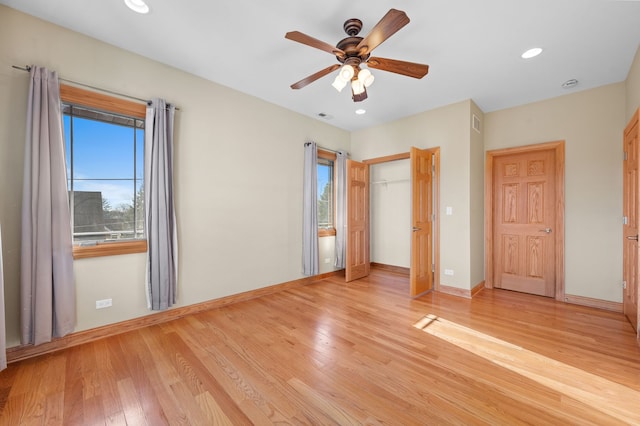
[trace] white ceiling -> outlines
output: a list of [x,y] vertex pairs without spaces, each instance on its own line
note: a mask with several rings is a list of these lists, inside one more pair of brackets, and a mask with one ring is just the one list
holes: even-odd
[[[146,0],[152,11],[147,16],[130,12],[122,0],[0,0],[5,5],[292,110],[347,130],[357,130],[467,99],[473,99],[484,112],[488,112],[625,80],[640,40],[640,1],[592,0],[350,0],[272,0]],[[369,98],[363,102],[353,103],[348,88],[339,93],[330,86],[336,71],[299,90],[291,90],[291,84],[338,61],[331,54],[285,39],[285,32],[297,30],[333,45],[346,36],[341,27],[346,19],[355,17],[364,21],[361,36],[365,36],[391,7],[407,12],[411,22],[374,50],[373,56],[423,63],[430,65],[429,75],[420,80],[372,69],[376,79],[368,90]],[[521,52],[537,46],[545,49],[539,57],[529,60],[520,59]],[[580,80],[574,89],[563,89],[560,84],[570,79]],[[360,117],[354,113],[359,107],[368,112]],[[329,118],[319,118],[318,113],[328,114]]]

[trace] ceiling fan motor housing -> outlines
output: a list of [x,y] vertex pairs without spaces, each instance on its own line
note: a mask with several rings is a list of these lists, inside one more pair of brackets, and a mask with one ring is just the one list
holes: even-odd
[[346,63],[347,60],[351,58],[358,58],[360,62],[366,62],[370,55],[369,53],[364,54],[360,56],[360,49],[356,49],[356,48],[363,38],[353,36],[355,37],[348,37],[340,41],[339,43],[335,46],[346,54],[344,56],[336,55],[337,60],[342,63]]
[[345,21],[343,28],[349,37],[343,39],[337,43],[336,47],[345,53],[345,55],[336,55],[337,60],[342,63],[347,63],[347,60],[351,58],[358,58],[359,60],[357,64],[350,63],[351,65],[358,66],[360,62],[366,62],[370,55],[369,53],[361,55],[360,53],[361,49],[355,49],[363,39],[362,37],[358,37],[357,35],[361,30],[363,25],[361,20],[354,18]]

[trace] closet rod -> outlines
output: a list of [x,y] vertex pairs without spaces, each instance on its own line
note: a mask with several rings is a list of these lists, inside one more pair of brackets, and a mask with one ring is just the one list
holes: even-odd
[[[123,97],[150,105],[151,101],[135,97],[130,95],[124,94],[107,89],[101,88],[87,84],[64,78],[60,77],[59,76],[59,80],[88,88],[102,92],[107,93],[118,96]],[[31,70],[31,66],[19,67],[21,66],[12,65],[12,68],[28,72],[32,71]],[[175,107],[176,110],[180,110],[181,108]],[[170,107],[170,104],[166,105]]]
[[384,180],[371,182],[371,184],[386,184],[391,183],[406,182],[410,182],[410,179],[394,179],[392,180]]

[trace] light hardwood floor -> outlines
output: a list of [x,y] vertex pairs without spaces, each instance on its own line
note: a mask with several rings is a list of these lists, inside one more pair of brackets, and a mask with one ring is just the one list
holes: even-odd
[[347,284],[337,277],[108,338],[10,365],[0,376],[0,425],[60,425],[267,424],[509,424],[640,424],[640,346],[622,314],[560,303],[551,299],[500,290],[484,290],[470,300],[444,294],[431,294],[415,299],[408,298],[409,288],[407,277],[374,268],[370,277]]

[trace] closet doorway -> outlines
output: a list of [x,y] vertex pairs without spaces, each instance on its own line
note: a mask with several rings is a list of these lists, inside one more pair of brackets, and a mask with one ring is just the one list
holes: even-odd
[[420,149],[412,147],[410,152],[364,160],[363,163],[374,166],[371,171],[371,209],[373,217],[371,229],[371,244],[372,255],[377,263],[391,269],[408,270],[410,278],[410,296],[415,297],[439,288],[439,218],[437,213],[439,209],[440,148]]

